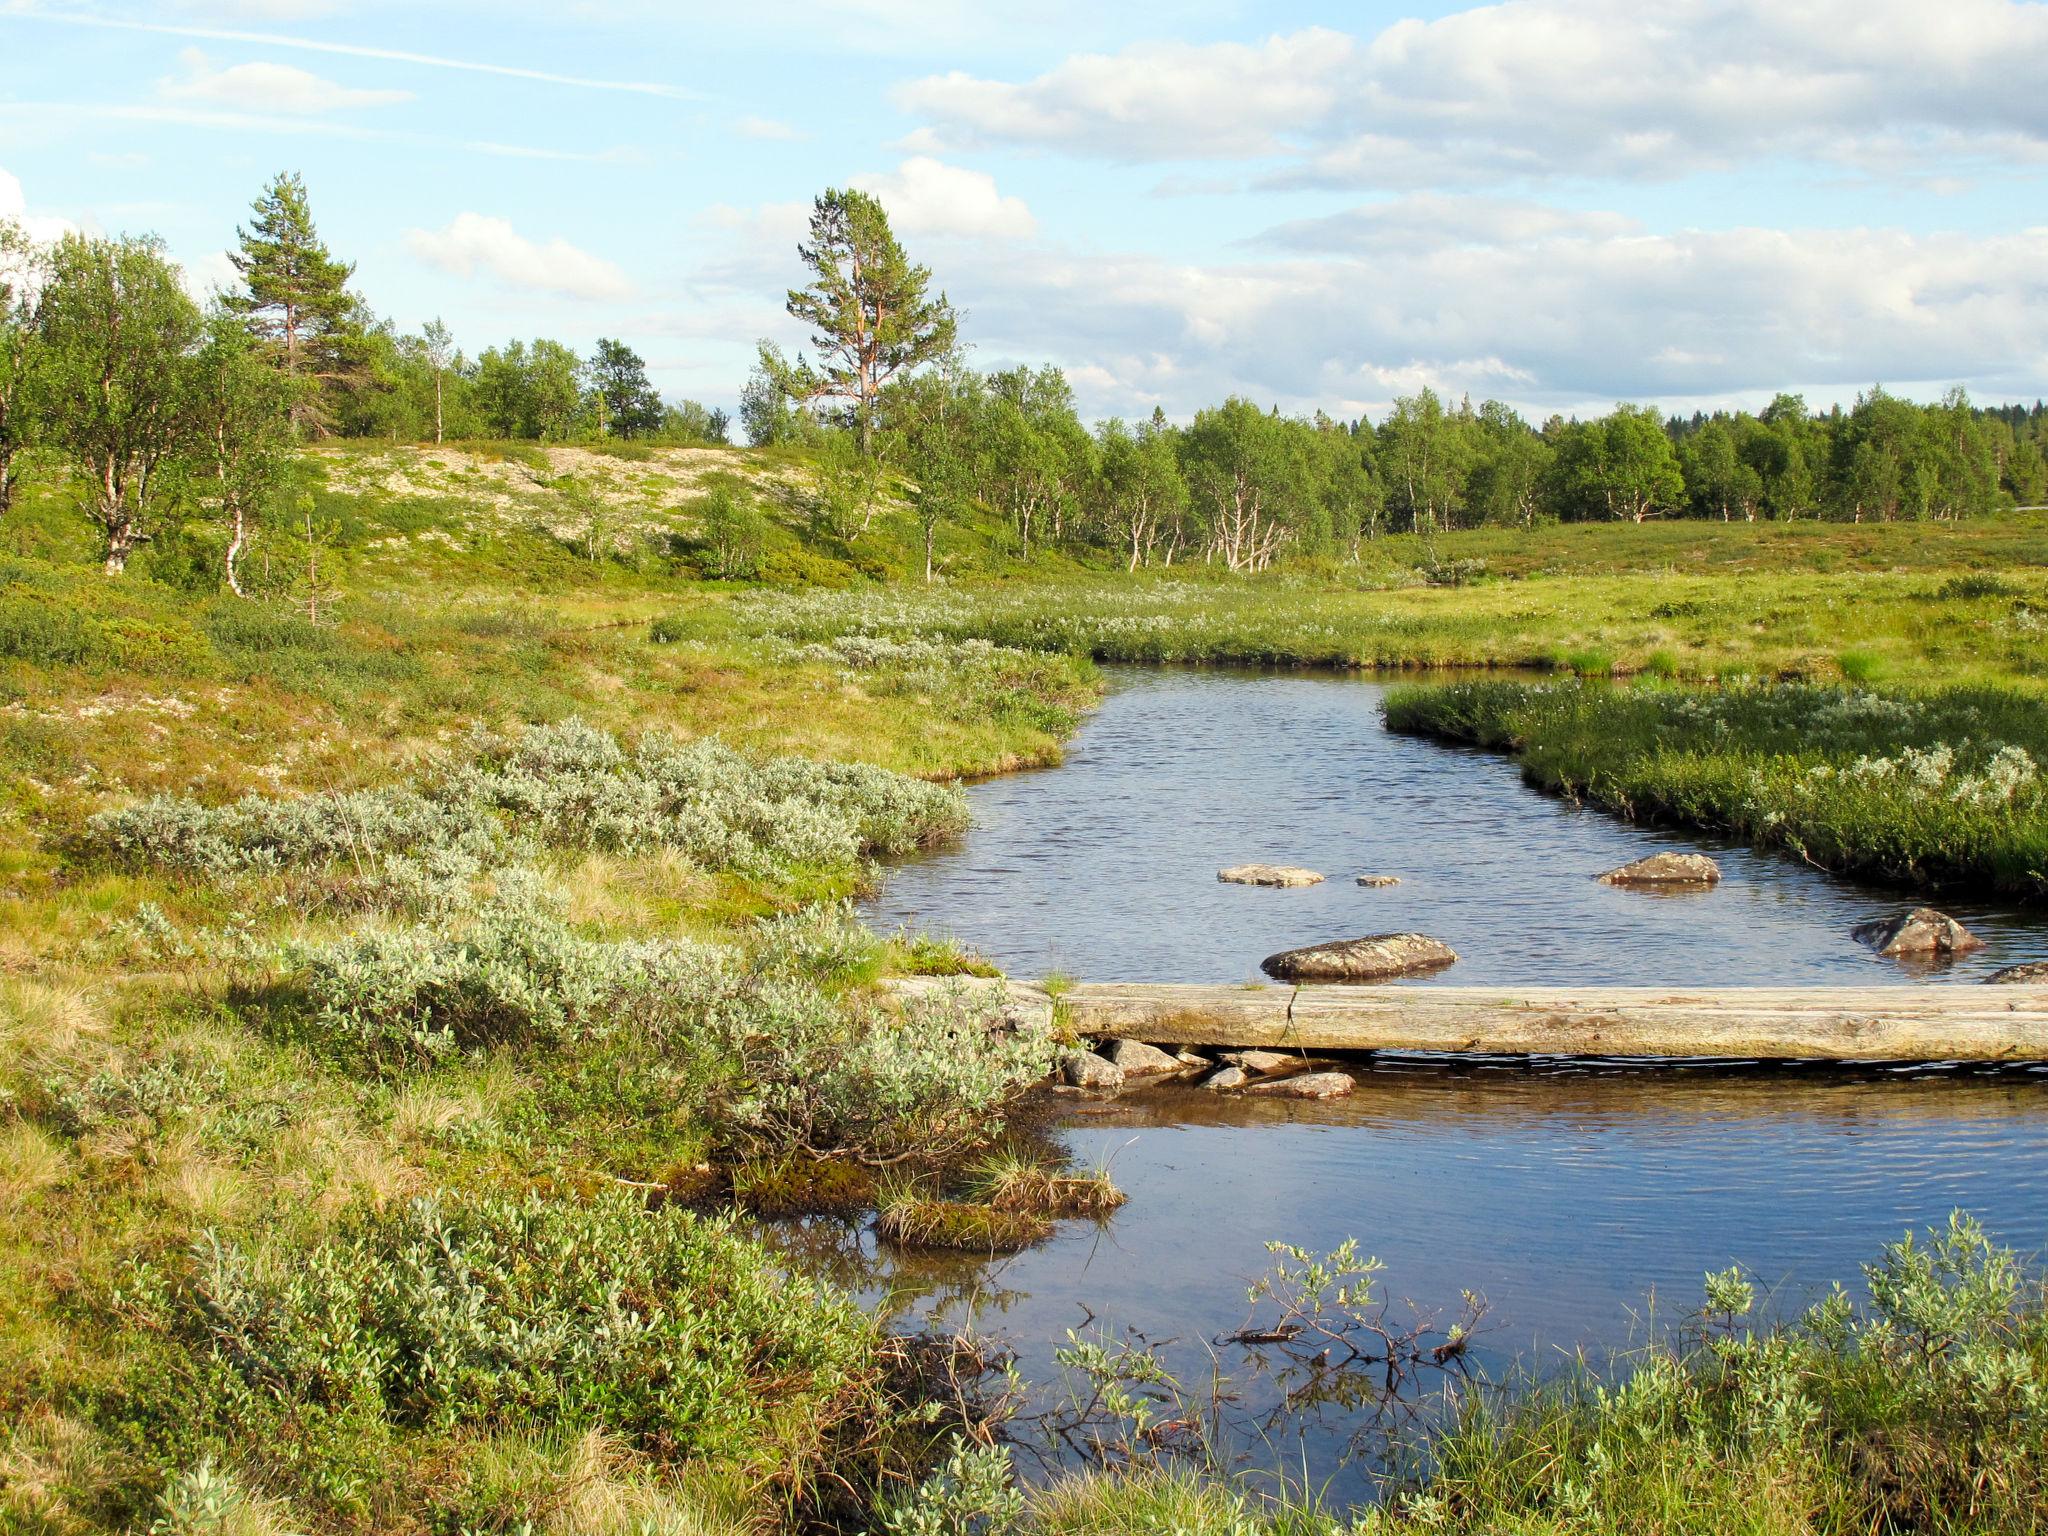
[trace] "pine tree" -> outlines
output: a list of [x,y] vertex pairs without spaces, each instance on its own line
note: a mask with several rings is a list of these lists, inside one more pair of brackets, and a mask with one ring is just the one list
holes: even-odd
[[231,309],[244,317],[254,333],[272,346],[278,366],[301,386],[293,410],[294,430],[324,431],[327,418],[320,395],[351,384],[361,372],[359,304],[346,288],[355,267],[334,259],[318,235],[303,180],[297,173],[280,173],[254,202],[252,226],[236,231],[241,249],[230,257],[245,281],[245,292],[228,298]]
[[935,299],[927,297],[930,269],[912,265],[892,232],[880,201],[858,190],[829,189],[815,201],[808,243],[799,246],[799,255],[815,276],[809,288],[788,291],[786,309],[791,316],[812,325],[822,373],[801,362],[791,370],[764,347],[763,361],[787,392],[800,398],[836,398],[848,401],[863,453],[871,449],[876,405],[884,385],[899,372],[939,358],[953,349],[957,319],[943,292]]

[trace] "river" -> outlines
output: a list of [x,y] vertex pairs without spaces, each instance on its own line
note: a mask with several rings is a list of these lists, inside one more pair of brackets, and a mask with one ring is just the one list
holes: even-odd
[[[1130,1202],[1106,1222],[1066,1222],[1051,1241],[995,1264],[889,1255],[865,1235],[842,1235],[870,1293],[905,1287],[908,1315],[951,1327],[970,1321],[1009,1340],[1039,1380],[1066,1329],[1087,1326],[1176,1339],[1185,1366],[1246,1317],[1245,1285],[1269,1265],[1269,1239],[1325,1251],[1350,1236],[1387,1263],[1385,1291],[1428,1308],[1456,1307],[1461,1290],[1482,1291],[1491,1310],[1475,1361],[1490,1373],[1625,1345],[1698,1305],[1702,1274],[1740,1263],[1787,1313],[1837,1279],[1853,1285],[1881,1245],[1965,1208],[2002,1241],[2034,1254],[2048,1237],[2048,1074],[2033,1068],[1963,1071],[1413,1060],[1356,1064],[1357,1094],[1321,1105],[1250,1102],[1172,1085],[1074,1109],[1056,1131],[1081,1162],[1107,1161]],[[1853,924],[1912,904],[1902,894],[1833,880],[1791,859],[1581,810],[1527,788],[1507,760],[1386,732],[1377,682],[1296,674],[1120,670],[1060,768],[994,779],[970,788],[976,824],[961,845],[897,865],[864,914],[873,925],[946,931],[1021,977],[1061,971],[1089,980],[1230,981],[1252,977],[1263,954],[1320,939],[1411,928],[1449,940],[1462,957],[1443,982],[1974,983],[1995,965],[2048,955],[2048,921],[2016,905],[1942,902],[1990,942],[1987,952],[1936,972],[1910,972],[1850,939]],[[1662,847],[1712,851],[1725,873],[1714,891],[1663,897],[1598,885],[1598,872]],[[1325,885],[1282,891],[1219,884],[1217,867],[1250,860],[1310,865],[1330,875]],[[1396,875],[1398,887],[1359,888],[1357,873]]]

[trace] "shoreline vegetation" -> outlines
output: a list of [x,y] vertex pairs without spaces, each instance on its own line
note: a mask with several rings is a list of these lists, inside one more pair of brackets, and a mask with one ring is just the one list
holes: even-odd
[[[824,1529],[929,1536],[1113,1533],[2022,1532],[2048,1525],[2048,1313],[2040,1278],[1967,1224],[1877,1254],[1859,1289],[1766,1321],[1744,1276],[1711,1276],[1695,1323],[1634,1355],[1435,1400],[1435,1427],[1403,1441],[1379,1506],[1344,1510],[1208,1453],[1195,1403],[1143,1356],[1076,1339],[1063,1444],[1094,1447],[1049,1484],[1023,1486],[1001,1437],[1004,1382],[988,1341],[907,1339],[748,1232],[744,1219],[837,1211],[904,1245],[996,1252],[1116,1206],[1108,1177],[1064,1166],[1034,1095],[1060,1042],[957,994],[883,1007],[879,977],[988,971],[946,943],[865,932],[848,910],[884,855],[943,844],[965,825],[959,777],[1054,762],[1116,662],[1544,670],[1545,685],[1474,679],[1402,692],[1393,723],[1515,752],[1537,780],[1630,813],[1683,817],[1896,880],[1985,879],[2029,898],[2043,887],[2048,536],[2039,408],[1917,405],[1872,390],[1850,410],[1663,421],[1640,407],[1536,428],[1505,408],[1405,399],[1380,423],[1288,419],[1239,399],[1172,423],[1082,425],[1057,369],[975,375],[952,350],[956,319],[862,193],[821,197],[793,311],[820,327],[815,359],[765,352],[741,410],[755,446],[733,449],[719,412],[659,400],[630,346],[516,343],[465,359],[439,322],[412,338],[373,317],[315,231],[302,182],[267,187],[238,261],[245,288],[202,314],[154,241],[74,235],[45,251],[0,238],[0,932],[0,1530],[186,1536],[694,1536]],[[1340,1362],[1327,1402],[1374,1408],[1355,1374],[1462,1360],[1461,1340],[1385,1335],[1379,1270],[1354,1247],[1320,1258],[1286,1249],[1261,1293],[1280,1343],[1323,1340]],[[900,376],[876,378],[826,301],[844,266],[888,287]]]

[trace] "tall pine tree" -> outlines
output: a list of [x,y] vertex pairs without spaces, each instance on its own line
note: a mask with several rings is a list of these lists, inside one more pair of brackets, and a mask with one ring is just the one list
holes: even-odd
[[277,365],[300,386],[294,398],[293,423],[296,430],[324,431],[329,417],[322,398],[355,382],[362,372],[360,307],[346,287],[355,267],[334,259],[318,235],[303,180],[297,173],[280,173],[254,202],[252,226],[236,230],[240,247],[230,258],[244,279],[245,290],[226,301],[272,349]]
[[957,319],[944,294],[929,298],[930,269],[912,264],[891,230],[883,205],[872,195],[853,189],[828,189],[815,202],[807,241],[798,253],[815,278],[808,288],[787,292],[787,313],[811,325],[821,367],[815,370],[801,359],[791,368],[772,347],[763,346],[762,365],[788,394],[798,399],[837,398],[847,402],[863,453],[871,450],[877,405],[883,387],[899,373],[946,356],[955,343]]

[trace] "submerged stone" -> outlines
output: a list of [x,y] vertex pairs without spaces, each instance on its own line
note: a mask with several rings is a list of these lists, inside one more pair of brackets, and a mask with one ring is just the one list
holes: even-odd
[[1852,936],[1885,956],[1949,956],[1969,953],[1985,945],[1961,923],[1948,915],[1922,906],[1890,920],[1875,920],[1859,925],[1852,930]]
[[1420,933],[1396,933],[1369,936],[1305,947],[1268,956],[1261,964],[1266,973],[1278,979],[1297,981],[1362,981],[1440,969],[1457,961],[1456,952],[1440,941]]
[[2048,984],[2048,960],[2016,964],[2002,968],[1984,979],[1991,984]]
[[1301,867],[1254,863],[1228,867],[1218,871],[1218,881],[1268,887],[1300,887],[1321,883],[1325,877],[1319,872]]
[[1348,1095],[1354,1091],[1356,1082],[1347,1074],[1328,1071],[1309,1073],[1267,1082],[1254,1083],[1242,1089],[1246,1094],[1308,1100],[1326,1099]]
[[1660,852],[1606,872],[1596,878],[1602,883],[1618,886],[1712,886],[1721,880],[1721,871],[1715,860],[1702,854],[1690,853]]

